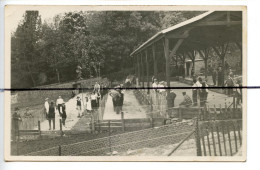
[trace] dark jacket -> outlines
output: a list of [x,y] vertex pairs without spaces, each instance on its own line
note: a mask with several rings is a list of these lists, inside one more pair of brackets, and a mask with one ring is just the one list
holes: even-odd
[[168,107],[174,107],[174,103],[176,96],[177,95],[173,92],[170,92],[166,97]]
[[66,106],[64,106],[66,105],[62,106],[62,116],[61,114],[62,118],[67,118],[66,111]]
[[50,106],[49,109],[48,119],[49,118],[55,118],[55,107],[54,106]]

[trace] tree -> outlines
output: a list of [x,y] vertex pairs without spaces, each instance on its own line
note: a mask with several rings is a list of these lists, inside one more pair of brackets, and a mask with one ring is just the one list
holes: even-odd
[[33,86],[37,85],[36,80],[42,63],[43,64],[39,54],[39,48],[38,41],[41,34],[41,20],[38,11],[26,11],[24,18],[22,22],[18,27],[16,31],[12,36],[11,41],[12,46],[11,47],[11,59],[12,63],[11,67],[12,71],[12,84],[12,88],[20,88]]

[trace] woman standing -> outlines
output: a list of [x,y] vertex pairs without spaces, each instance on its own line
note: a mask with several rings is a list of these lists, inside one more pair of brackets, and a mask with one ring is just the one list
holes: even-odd
[[66,126],[65,125],[65,121],[67,117],[66,113],[66,109],[65,102],[63,102],[62,107],[62,113],[61,118],[62,116],[62,123],[65,128]]

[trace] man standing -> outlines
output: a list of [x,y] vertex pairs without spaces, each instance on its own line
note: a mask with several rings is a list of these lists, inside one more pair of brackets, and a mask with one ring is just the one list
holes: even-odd
[[61,115],[62,109],[61,111],[62,105],[64,101],[61,96],[59,96],[56,103],[60,116],[61,116]]
[[190,97],[185,93],[187,92],[182,92],[184,99],[179,105],[181,107],[188,107],[192,105],[192,101]]
[[224,73],[221,66],[219,67],[218,76],[218,87],[223,87],[224,83]]
[[156,78],[154,78],[154,83],[152,85],[153,90],[156,92],[157,92],[158,84],[158,82]]
[[65,102],[63,102],[62,107],[62,117],[61,115],[62,119],[62,123],[65,128],[66,126],[65,125],[65,121],[67,117],[66,113],[66,109]]
[[122,112],[122,108],[124,100],[124,95],[120,89],[119,92],[120,95],[117,96],[116,101],[116,114],[120,114]]
[[217,76],[218,73],[216,68],[214,68],[212,75],[212,77],[214,85],[215,87],[217,84],[216,82]]
[[97,93],[101,92],[100,91],[100,86],[97,81],[94,86],[94,91]]
[[193,105],[196,106],[197,106],[197,90],[198,92],[196,81],[197,83],[196,79],[193,79],[193,86],[191,86],[195,88],[192,89],[192,93]]
[[172,111],[174,106],[174,100],[175,102],[176,95],[172,89],[170,92],[166,97],[168,109],[168,113],[169,117],[172,115]]
[[49,101],[48,100],[50,99],[46,98],[45,101],[44,105],[45,115],[46,120],[48,117],[47,116],[49,113]]
[[13,141],[16,141],[18,136],[19,126],[19,122],[22,121],[22,120],[19,114],[18,115],[19,108],[17,107],[16,106],[14,114],[12,116],[12,130],[11,128],[12,133],[12,137]]
[[78,118],[80,118],[81,108],[81,100],[79,96],[77,96],[77,103],[76,104],[78,112]]

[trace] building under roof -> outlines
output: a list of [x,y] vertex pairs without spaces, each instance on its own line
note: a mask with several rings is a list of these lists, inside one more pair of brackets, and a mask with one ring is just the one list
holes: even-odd
[[[170,86],[170,60],[178,56],[184,60],[188,57],[195,62],[195,56],[194,51],[197,51],[203,59],[207,60],[209,53],[209,48],[213,48],[216,53],[220,58],[224,66],[224,60],[227,49],[229,43],[235,43],[241,51],[241,59],[242,57],[242,32],[243,28],[242,19],[242,11],[209,11],[178,24],[163,30],[154,35],[135,50],[130,55],[134,60],[136,74],[144,86],[145,78],[149,86],[149,67],[151,70],[149,64],[152,59],[153,67],[153,72],[156,77],[158,73],[157,63],[162,59],[165,60],[165,69],[167,86]],[[156,52],[158,45],[161,46],[163,53],[163,57]]]

